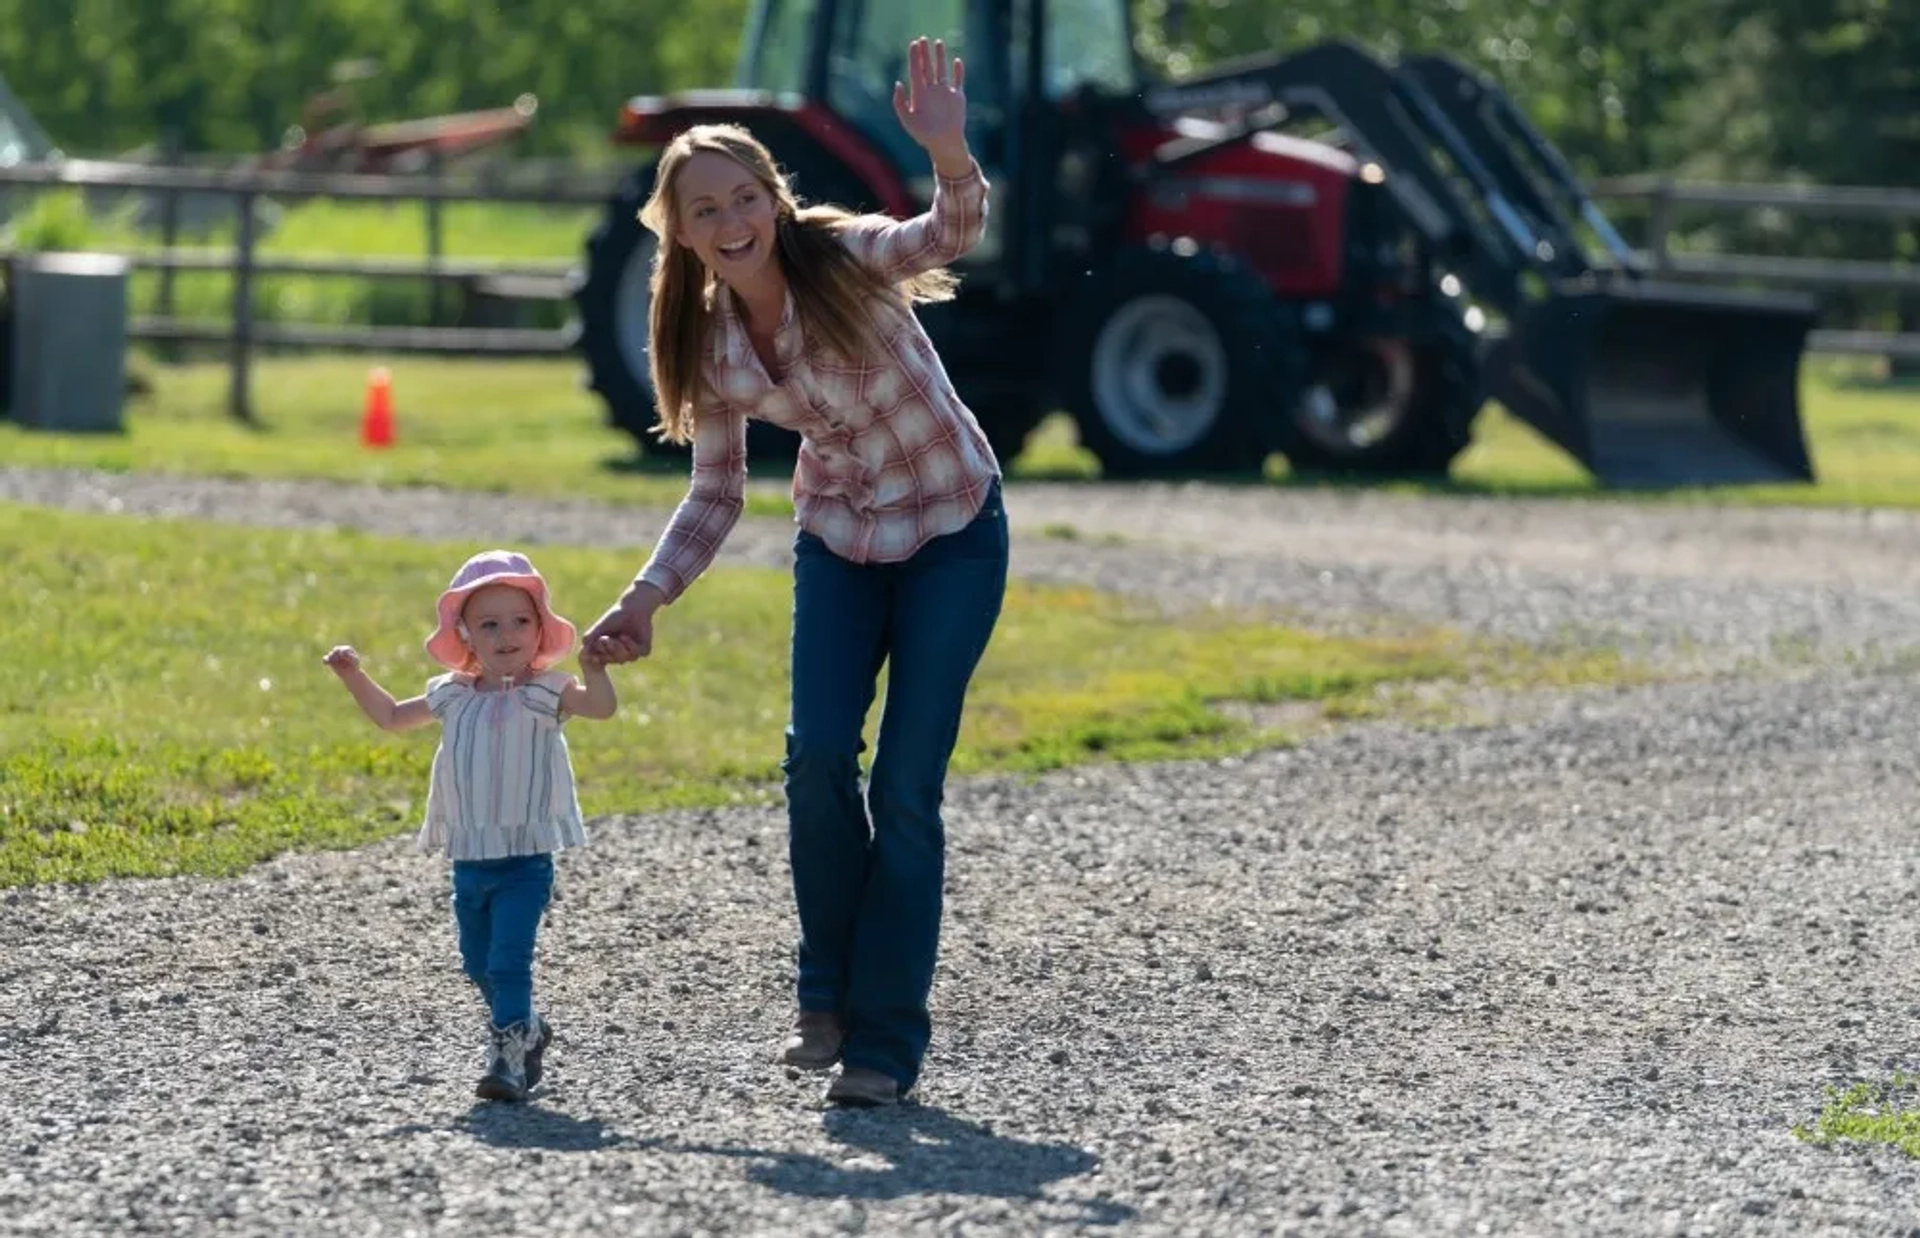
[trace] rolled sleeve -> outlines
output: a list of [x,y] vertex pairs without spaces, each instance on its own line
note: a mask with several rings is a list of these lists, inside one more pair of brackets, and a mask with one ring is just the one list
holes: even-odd
[[903,221],[882,215],[864,215],[848,224],[842,234],[843,243],[864,263],[889,282],[898,282],[956,261],[974,248],[984,234],[988,215],[989,185],[977,161],[971,162],[968,173],[958,178],[935,174],[933,201],[927,211]]

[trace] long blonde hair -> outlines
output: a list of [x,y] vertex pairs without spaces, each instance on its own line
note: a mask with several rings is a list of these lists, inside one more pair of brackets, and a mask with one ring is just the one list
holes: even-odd
[[857,260],[839,240],[839,234],[856,215],[843,208],[822,204],[801,207],[767,147],[740,125],[703,123],[681,132],[667,145],[658,162],[655,189],[637,217],[659,240],[652,267],[649,336],[650,368],[660,423],[654,433],[673,443],[690,443],[702,390],[701,362],[710,331],[719,286],[693,251],[679,244],[674,190],[681,168],[697,153],[716,153],[732,159],[759,180],[775,206],[776,259],[787,279],[800,325],[807,335],[843,358],[855,358],[879,341],[870,307],[878,302],[904,311],[911,303],[952,300],[959,280],[945,268],[927,271],[891,285]]

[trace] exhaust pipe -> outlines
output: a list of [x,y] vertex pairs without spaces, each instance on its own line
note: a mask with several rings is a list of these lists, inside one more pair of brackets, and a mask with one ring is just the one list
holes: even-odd
[[1485,372],[1488,394],[1576,459],[1609,488],[1654,488],[1814,481],[1799,408],[1799,366],[1818,312],[1811,298],[1639,281],[1601,288],[1580,282],[1530,307],[1486,353]]

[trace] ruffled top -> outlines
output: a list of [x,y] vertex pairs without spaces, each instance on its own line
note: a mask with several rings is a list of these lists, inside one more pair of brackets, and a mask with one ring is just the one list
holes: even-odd
[[453,860],[494,859],[549,852],[586,845],[560,703],[569,675],[551,670],[500,690],[478,691],[471,675],[455,672],[430,679],[425,695],[430,710],[442,725],[442,739],[434,757],[424,824],[415,839],[418,851],[442,851]]

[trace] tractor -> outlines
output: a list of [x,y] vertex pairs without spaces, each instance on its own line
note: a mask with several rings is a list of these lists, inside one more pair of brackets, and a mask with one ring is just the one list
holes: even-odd
[[[894,118],[889,97],[913,37],[937,37],[966,62],[971,146],[993,186],[987,236],[961,264],[957,299],[917,309],[953,382],[1005,463],[1049,412],[1065,410],[1107,478],[1256,473],[1278,452],[1295,471],[1351,475],[1444,474],[1467,445],[1482,405],[1494,398],[1612,486],[1811,480],[1798,407],[1798,367],[1815,311],[1808,299],[1657,283],[1648,276],[1561,156],[1491,81],[1445,55],[1419,55],[1390,65],[1349,40],[1234,62],[1180,81],[1153,81],[1139,58],[1128,0],[757,0],[732,87],[629,99],[612,136],[617,143],[656,150],[684,127],[713,120],[744,123],[774,151],[802,199],[907,217],[931,200],[931,167]],[[613,422],[655,452],[685,451],[657,441],[646,351],[648,284],[656,240],[635,218],[654,181],[645,159],[619,185],[591,237],[574,295],[583,363]],[[799,444],[792,432],[753,422],[749,455],[790,459]],[[1607,259],[1597,262],[1580,238],[1583,224]]]

